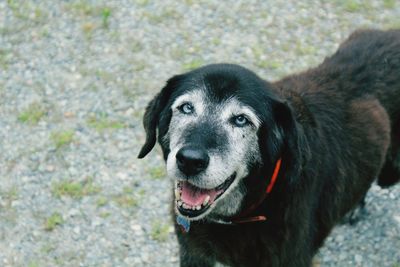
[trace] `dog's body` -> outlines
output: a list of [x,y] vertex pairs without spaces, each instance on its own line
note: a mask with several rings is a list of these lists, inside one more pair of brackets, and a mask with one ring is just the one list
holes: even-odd
[[[364,198],[372,182],[378,177],[378,185],[389,186],[400,180],[400,30],[387,31],[366,30],[355,32],[342,44],[337,52],[318,67],[271,84],[264,81],[248,70],[234,65],[212,65],[172,78],[157,97],[149,105],[143,120],[148,137],[139,157],[144,157],[156,143],[156,127],[167,165],[168,173],[176,182],[174,210],[190,227],[185,233],[177,223],[176,231],[180,245],[181,266],[213,266],[217,261],[232,266],[310,266],[314,255],[335,224]],[[266,220],[240,223],[239,220],[264,215]],[[270,183],[274,172],[278,173],[275,184]],[[265,199],[266,187],[272,188]]]

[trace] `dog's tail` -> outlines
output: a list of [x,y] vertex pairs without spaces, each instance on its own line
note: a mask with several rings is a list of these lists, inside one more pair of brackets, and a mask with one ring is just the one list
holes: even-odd
[[377,181],[378,185],[384,188],[391,186],[395,184],[400,181],[400,119],[396,119],[398,120],[392,125],[391,138],[391,143],[387,153],[386,160],[382,168]]

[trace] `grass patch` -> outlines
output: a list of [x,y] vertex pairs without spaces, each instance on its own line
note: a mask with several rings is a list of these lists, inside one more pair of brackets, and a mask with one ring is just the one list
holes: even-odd
[[92,195],[100,192],[101,188],[98,186],[94,185],[92,178],[88,178],[83,182],[67,181],[63,181],[56,183],[53,184],[52,188],[52,192],[54,196],[59,197],[63,196],[67,196],[78,199],[78,198],[82,198],[83,196]]
[[54,230],[56,226],[61,225],[65,222],[64,221],[61,214],[56,212],[50,216],[50,217],[46,219],[45,226],[45,230],[48,231],[52,231]]
[[144,46],[143,43],[138,40],[131,40],[130,47],[130,51],[134,52],[132,53],[137,53],[143,50]]
[[184,71],[189,71],[200,67],[206,63],[201,59],[195,59],[187,63],[183,64],[182,68],[183,68]]
[[107,7],[104,7],[101,11],[102,24],[103,28],[107,28],[108,30],[109,26],[109,19],[111,15],[111,9]]
[[133,196],[129,194],[119,194],[121,195],[114,196],[113,199],[115,203],[121,207],[126,208],[128,208],[137,207],[138,203],[138,200]]
[[[13,57],[14,57],[13,52],[12,50],[8,49],[4,49],[0,48],[0,68],[6,70],[8,69],[8,66]],[[2,35],[1,31],[0,34],[1,35]]]
[[107,205],[108,201],[108,199],[106,197],[102,196],[100,196],[96,201],[97,208],[98,207],[102,207],[106,205]]
[[65,5],[65,9],[70,12],[76,15],[91,17],[100,18],[102,22],[103,27],[107,28],[109,25],[109,19],[111,16],[112,12],[111,8],[108,7],[103,5],[98,5],[94,4],[93,5],[91,1],[81,0],[80,1],[76,1],[72,3],[68,3]]
[[338,0],[337,3],[340,6],[346,11],[351,13],[364,12],[372,11],[373,9],[372,5],[371,4],[368,0],[364,1],[360,0]]
[[112,200],[119,206],[125,208],[130,208],[137,207],[139,203],[138,199],[134,192],[133,188],[129,186],[125,186],[123,189],[122,193],[116,195],[112,197]]
[[150,0],[136,0],[134,1],[137,5],[141,6],[145,6],[149,4],[150,2]]
[[170,228],[169,224],[167,224],[157,220],[158,221],[153,221],[150,234],[152,239],[158,241],[163,242],[167,240],[169,235],[170,229]]
[[93,35],[94,30],[96,29],[96,25],[94,23],[90,22],[87,22],[82,25],[82,31],[87,39],[91,39]]
[[65,6],[66,10],[71,12],[77,15],[86,16],[93,16],[97,15],[99,11],[99,7],[92,4],[88,1],[82,0],[80,1],[76,1],[72,3],[69,3]]
[[48,243],[47,243],[43,245],[40,250],[43,253],[48,254],[55,250],[56,248],[56,246],[52,244]]
[[3,192],[1,192],[2,197],[8,200],[13,201],[18,199],[18,191],[17,187],[14,186],[12,187],[7,191]]
[[383,0],[383,4],[385,8],[389,9],[393,9],[396,5],[396,1],[398,0]]
[[280,62],[271,60],[260,60],[256,62],[256,65],[261,68],[270,69],[274,70],[277,69],[278,69],[284,65]]
[[387,29],[399,29],[400,27],[400,19],[395,19],[391,20],[384,24],[384,28]]
[[40,267],[39,263],[36,261],[30,261],[28,265],[28,267]]
[[107,217],[111,216],[111,212],[103,212],[99,214],[100,217],[104,219],[105,218],[109,218]]
[[18,121],[24,123],[28,123],[34,125],[35,125],[46,115],[47,111],[45,107],[41,104],[37,102],[33,102],[35,103],[32,103],[26,108],[18,115]]
[[5,202],[5,206],[8,208],[10,208],[12,204],[12,202],[18,199],[18,191],[17,187],[14,186],[12,187],[6,191],[0,191],[0,195]]
[[94,129],[99,132],[104,132],[104,131],[109,129],[114,130],[122,129],[126,127],[126,125],[122,122],[115,120],[109,118],[107,114],[101,113],[103,114],[101,114],[97,116],[91,116],[87,121],[88,126]]
[[297,55],[303,55],[301,56],[308,55],[316,54],[317,50],[314,46],[306,44],[307,43],[296,42],[296,44],[294,50],[295,51]]
[[48,17],[48,14],[43,10],[33,4],[28,3],[23,1],[13,0],[7,0],[7,4],[8,8],[12,11],[14,17],[19,19],[22,20],[29,21],[34,23],[38,23],[45,22]]
[[58,150],[72,143],[74,139],[74,131],[70,130],[65,130],[63,131],[57,131],[52,133],[51,135],[51,139],[53,142],[56,148],[56,150]]
[[148,170],[149,173],[152,179],[160,179],[164,177],[165,177],[166,173],[165,172],[165,168],[162,166],[155,166],[157,167],[153,167]]

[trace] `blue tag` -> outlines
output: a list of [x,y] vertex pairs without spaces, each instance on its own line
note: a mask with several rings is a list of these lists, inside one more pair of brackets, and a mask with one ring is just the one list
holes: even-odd
[[178,215],[176,218],[177,223],[183,228],[184,232],[189,232],[190,226],[190,221],[184,217]]

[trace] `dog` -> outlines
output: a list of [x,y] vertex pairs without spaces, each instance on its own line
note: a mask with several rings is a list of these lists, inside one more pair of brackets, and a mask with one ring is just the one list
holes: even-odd
[[209,65],[172,77],[148,105],[143,118],[146,139],[138,157],[142,158],[150,152],[158,139],[166,162],[167,174],[174,182],[173,210],[177,237],[180,247],[180,266],[214,266],[217,262],[230,266],[273,266],[292,267],[311,266],[313,257],[334,226],[363,200],[370,186],[376,180],[381,187],[393,186],[400,178],[400,30],[357,30],[345,41],[332,56],[328,57],[318,66],[301,73],[288,76],[276,82],[268,82],[246,68],[231,64],[217,64]]

